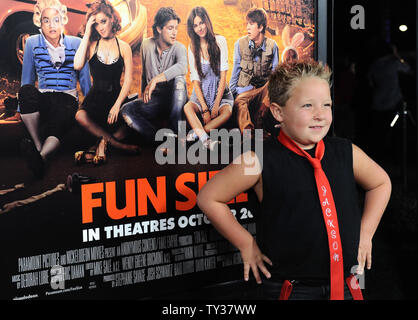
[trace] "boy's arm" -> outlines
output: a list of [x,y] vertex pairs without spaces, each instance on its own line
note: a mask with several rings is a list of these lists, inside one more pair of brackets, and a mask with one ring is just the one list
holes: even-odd
[[175,49],[174,51],[175,59],[176,63],[171,66],[164,71],[163,70],[164,78],[168,81],[169,81],[173,79],[177,76],[185,76],[187,72],[188,66],[187,55],[187,51],[184,45],[179,43]]
[[254,86],[250,84],[249,86],[243,87],[238,86],[238,83],[240,75],[241,69],[242,71],[241,64],[241,57],[239,45],[239,39],[235,44],[234,48],[233,67],[230,82],[230,89],[234,96],[234,97],[247,91],[254,89]]
[[[239,129],[243,134],[245,129],[253,130],[255,127],[252,121],[249,111],[249,107],[253,100],[257,98],[259,94],[260,95],[264,96],[263,91],[267,91],[268,81],[264,86],[257,89],[251,90],[240,94],[235,98],[234,105],[237,111],[237,120]],[[263,101],[263,99],[259,99],[261,104]]]
[[[32,42],[28,39],[26,42],[25,47],[22,66],[21,82],[21,86],[28,84],[30,84],[35,85],[36,79],[36,72],[33,57],[33,47]],[[19,104],[18,103],[17,109],[17,113],[21,112]]]
[[144,44],[146,41],[145,39],[140,47],[140,52],[139,57],[140,55],[141,71],[141,78],[140,91],[139,91],[142,96],[144,92],[147,84],[146,75],[145,57],[145,54],[143,48],[144,48]]
[[21,86],[28,84],[30,84],[34,85],[36,80],[36,74],[33,53],[33,48],[32,39],[28,39],[26,42],[25,47],[22,66],[21,82]]
[[[270,260],[262,254],[253,237],[235,218],[226,203],[241,193],[253,187],[259,197],[262,197],[261,174],[261,167],[256,156],[253,152],[248,152],[236,159],[229,165],[218,173],[206,183],[199,193],[197,199],[198,206],[208,217],[216,229],[229,241],[240,250],[244,266],[244,279],[248,281],[250,267],[258,283],[262,282],[258,270],[259,268],[265,276],[269,278],[270,274],[264,265],[264,261],[271,264]],[[247,170],[251,161],[254,162],[250,165],[252,174],[248,174]],[[254,167],[258,169],[255,174],[252,171]]]
[[167,82],[173,79],[177,76],[184,76],[187,72],[187,53],[185,48],[181,43],[176,49],[174,53],[176,57],[176,63],[164,71],[153,78],[151,80],[147,85],[144,90],[143,97],[145,103],[148,103],[157,84],[161,82]]
[[358,147],[353,144],[353,169],[356,182],[366,191],[361,225],[359,249],[358,253],[359,273],[362,273],[365,263],[369,270],[371,266],[372,239],[390,198],[391,192],[391,182],[389,177],[385,171],[375,162],[370,158]]

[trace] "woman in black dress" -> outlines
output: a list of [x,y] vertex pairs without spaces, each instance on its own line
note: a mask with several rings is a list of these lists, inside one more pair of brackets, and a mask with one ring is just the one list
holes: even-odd
[[[120,108],[126,100],[132,81],[132,52],[129,45],[116,37],[117,32],[121,30],[119,14],[107,0],[95,1],[88,6],[87,20],[84,37],[74,59],[74,68],[79,71],[84,65],[88,61],[93,81],[93,85],[76,114],[76,120],[88,131],[99,139],[95,146],[86,151],[75,152],[76,163],[89,162],[100,165],[106,161],[107,144],[129,152],[139,153],[139,146],[126,144],[119,141],[125,138],[128,129],[122,121],[118,121]],[[123,70],[124,74],[123,86],[120,83]]]

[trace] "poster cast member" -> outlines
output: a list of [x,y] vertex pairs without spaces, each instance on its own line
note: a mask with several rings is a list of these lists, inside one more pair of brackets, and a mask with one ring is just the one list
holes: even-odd
[[[279,50],[275,41],[265,36],[267,24],[267,15],[264,9],[260,8],[252,8],[247,13],[246,18],[248,35],[241,38],[234,44],[234,60],[232,73],[230,81],[230,88],[235,98],[239,98],[242,93],[262,87],[267,82],[268,77],[279,63]],[[258,105],[252,105],[249,107],[242,104],[236,105],[237,111],[237,120],[239,128],[242,133],[244,129],[254,129],[251,115],[257,111]]]
[[[262,87],[244,92],[239,95],[234,102],[237,108],[241,110],[251,110],[250,127],[244,126],[248,129],[264,129],[264,137],[271,135],[269,134],[277,135],[280,126],[269,111],[270,109],[270,101],[268,93],[268,80]],[[283,62],[292,63],[300,58],[295,50],[296,54],[290,53],[293,51],[289,49],[286,54]],[[247,123],[248,112],[240,114],[246,118],[240,119],[239,123]],[[283,34],[290,32],[287,24],[284,29],[288,32],[283,31]],[[242,127],[241,131],[245,129]],[[251,130],[250,133],[254,133]]]
[[[192,9],[187,21],[187,30],[191,43],[188,49],[188,53],[190,69],[190,76],[193,86],[193,91],[189,101],[184,108],[185,115],[193,131],[189,136],[189,140],[200,139],[205,147],[212,149],[217,142],[210,139],[208,135],[211,129],[215,129],[223,126],[232,115],[233,100],[233,96],[226,81],[226,76],[228,68],[228,52],[226,38],[220,35],[215,35],[211,21],[205,8],[201,7],[196,7]],[[201,115],[203,125],[198,116]]]
[[[282,64],[272,74],[268,87],[272,114],[281,124],[279,136],[264,142],[263,162],[254,152],[247,152],[212,178],[202,189],[198,195],[198,205],[211,221],[215,228],[240,250],[244,266],[244,279],[248,281],[250,268],[258,283],[262,283],[263,298],[274,299],[284,298],[297,299],[351,299],[350,290],[356,299],[362,299],[361,290],[350,281],[350,285],[343,285],[355,265],[357,272],[363,272],[364,266],[371,269],[372,239],[390,197],[391,183],[387,173],[360,149],[344,138],[326,137],[332,121],[331,99],[329,82],[330,70],[317,62],[296,62],[292,64]],[[249,189],[254,189],[261,204],[261,211],[257,218],[257,244],[253,237],[234,217],[226,204],[235,196]],[[356,182],[365,190],[365,201],[362,215],[357,204]],[[254,167],[248,172],[248,160],[253,160]],[[259,270],[269,279],[261,281]]]
[[251,131],[245,131],[244,134],[248,134],[250,135],[245,137],[254,137],[254,131],[251,129],[263,129],[264,133],[263,138],[278,130],[275,126],[278,124],[272,116],[269,108],[270,104],[268,92],[268,81],[262,87],[244,92],[238,96],[234,103],[237,109],[244,109],[249,110],[250,106],[254,109],[250,120],[253,127],[242,128],[241,131],[246,129]]
[[[99,138],[97,144],[86,151],[79,151],[75,153],[75,159],[77,163],[92,162],[96,165],[106,162],[106,154],[108,144],[116,148],[131,152],[138,152],[140,147],[119,142],[126,137],[128,128],[123,121],[119,121],[119,113],[121,106],[128,95],[132,81],[133,64],[131,47],[127,43],[117,38],[116,34],[121,30],[121,19],[119,14],[107,0],[100,0],[88,4],[89,8],[86,17],[85,33],[79,48],[76,53],[74,60],[74,68],[78,70],[82,69],[88,61],[94,84],[75,115],[76,119],[88,132]],[[123,84],[121,88],[121,76],[124,71]]]
[[[21,144],[21,150],[27,161],[29,167],[36,177],[44,176],[46,162],[59,147],[63,136],[68,132],[75,122],[74,118],[78,105],[77,82],[78,80],[84,96],[90,89],[90,77],[88,65],[79,71],[74,70],[74,56],[81,42],[80,38],[63,35],[63,27],[68,21],[67,8],[57,0],[38,0],[34,7],[33,23],[40,28],[40,34],[29,37],[26,41],[24,53],[22,70],[21,87],[18,93],[19,110],[22,120],[30,135],[31,139],[24,139]],[[38,89],[34,86],[38,80]]]
[[156,14],[154,18],[153,31],[153,37],[145,39],[141,45],[140,54],[142,61],[142,76],[141,85],[142,99],[137,99],[124,105],[121,111],[122,115],[128,126],[137,131],[148,142],[155,144],[156,120],[165,120],[168,118],[169,126],[174,132],[178,132],[178,122],[182,120],[183,116],[183,107],[187,100],[187,92],[185,76],[187,69],[187,54],[185,46],[176,40],[178,29],[178,25],[181,20],[172,7],[161,7]]

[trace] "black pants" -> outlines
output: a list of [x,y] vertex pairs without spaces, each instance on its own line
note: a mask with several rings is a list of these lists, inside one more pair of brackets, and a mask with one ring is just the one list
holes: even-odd
[[158,129],[157,125],[154,123],[158,119],[168,119],[170,129],[177,133],[178,128],[178,123],[183,120],[183,108],[188,99],[187,94],[186,82],[183,76],[178,76],[167,83],[159,84],[152,94],[150,101],[146,103],[140,98],[125,104],[121,108],[121,113],[127,125],[139,133],[149,142],[155,142],[155,135]]
[[[289,300],[329,300],[330,296],[330,285],[316,285],[306,284],[302,282],[296,281],[293,285],[292,291],[289,297]],[[259,287],[258,293],[259,299],[266,300],[279,300],[281,290],[282,286],[282,282],[277,282],[263,279],[262,283]],[[353,300],[351,293],[346,283],[344,285],[344,300]]]
[[71,128],[75,123],[75,116],[78,106],[77,100],[72,95],[61,92],[49,92],[41,93],[37,88],[32,85],[23,85],[19,91],[18,100],[21,114],[27,114],[36,112],[40,112],[40,123],[42,135],[45,137],[54,136],[60,140]]

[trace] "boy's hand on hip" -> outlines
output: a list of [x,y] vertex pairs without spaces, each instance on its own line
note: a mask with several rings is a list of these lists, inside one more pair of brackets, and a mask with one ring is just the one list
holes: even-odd
[[366,265],[367,269],[371,269],[372,263],[372,241],[368,239],[361,239],[360,237],[360,241],[358,251],[358,256],[357,258],[359,266],[358,264],[357,274],[363,274],[364,268]]
[[268,278],[272,277],[270,273],[267,269],[264,263],[266,261],[269,265],[273,265],[272,264],[271,260],[261,252],[254,238],[252,242],[248,247],[241,249],[241,254],[244,266],[244,280],[247,281],[249,280],[249,272],[251,268],[257,282],[259,285],[262,281],[258,270],[260,269],[263,274]]

